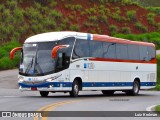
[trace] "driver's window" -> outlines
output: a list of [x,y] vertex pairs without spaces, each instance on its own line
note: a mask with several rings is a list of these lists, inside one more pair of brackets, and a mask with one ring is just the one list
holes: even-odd
[[57,65],[56,72],[60,71],[64,69],[67,69],[69,66],[71,54],[73,46],[75,39],[75,37],[67,37],[69,38],[65,38],[59,41],[59,45],[69,45],[69,47],[65,48],[59,49],[57,54],[58,56],[57,60],[57,64],[56,67]]

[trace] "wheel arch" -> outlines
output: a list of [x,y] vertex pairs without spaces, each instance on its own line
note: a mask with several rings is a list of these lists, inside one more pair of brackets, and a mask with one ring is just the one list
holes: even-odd
[[133,82],[137,81],[138,83],[139,81],[139,88],[140,86],[139,90],[141,87],[141,82],[139,77],[135,77],[134,81]]
[[80,77],[75,77],[73,81],[73,82],[76,81],[77,81],[80,87],[80,90],[82,90],[82,86],[83,88],[82,83],[82,78]]

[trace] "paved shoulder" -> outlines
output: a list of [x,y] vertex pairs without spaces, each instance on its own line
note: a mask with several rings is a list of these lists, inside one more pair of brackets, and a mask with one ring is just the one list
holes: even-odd
[[17,82],[18,78],[17,80],[18,72],[18,71],[19,70],[16,69],[12,70],[0,71],[0,88],[8,88],[9,89],[14,88],[18,88]]
[[157,49],[156,54],[160,54],[160,50],[158,50]]

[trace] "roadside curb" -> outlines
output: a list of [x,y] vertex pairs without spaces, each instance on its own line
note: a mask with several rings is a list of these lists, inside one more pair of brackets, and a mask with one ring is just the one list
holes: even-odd
[[146,111],[155,111],[155,107],[158,105],[153,105],[151,106],[146,108]]

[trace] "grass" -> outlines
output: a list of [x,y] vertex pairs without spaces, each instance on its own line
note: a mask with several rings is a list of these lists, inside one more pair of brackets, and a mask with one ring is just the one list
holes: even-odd
[[117,26],[113,25],[110,25],[109,28],[110,33],[111,31],[111,35],[113,35],[117,34],[118,30]]
[[0,45],[0,70],[12,69],[18,67],[19,63],[20,56],[18,55],[20,54],[16,54],[14,59],[11,61],[9,58],[9,52],[15,47],[17,47],[21,45],[19,43],[15,41],[11,41],[11,42],[6,43],[2,45]]
[[160,112],[160,105],[159,105],[155,107],[155,110],[158,112]]
[[130,34],[131,32],[130,28],[128,27],[122,27],[121,32],[124,34]]
[[[142,18],[136,17],[138,13],[136,12],[138,8],[136,4],[137,9],[133,10],[126,8],[125,12],[122,8],[123,7],[131,5],[134,5],[134,3],[132,3],[140,0],[100,0],[94,1],[96,0],[90,0],[86,1],[86,5],[83,5],[81,2],[77,1],[72,4],[72,0],[68,0],[68,3],[64,0],[60,1],[65,5],[58,4],[61,3],[57,0],[28,0],[30,1],[19,0],[18,2],[14,0],[2,0],[5,1],[0,4],[0,30],[1,36],[0,43],[3,43],[7,41],[15,40],[23,42],[27,38],[32,35],[44,32],[57,31],[62,30],[60,31],[72,30],[89,32],[91,28],[87,28],[91,26],[95,33],[100,33],[100,31],[103,31],[102,34],[106,34],[113,35],[119,32],[126,34],[133,32],[135,32],[135,28],[140,33],[144,33],[148,31],[155,31],[160,31],[160,24],[156,23],[154,19],[154,13],[155,17],[160,14],[160,7],[148,7],[150,12],[148,15],[146,14],[143,15]],[[146,16],[148,21],[152,26],[146,26],[137,21],[143,21],[140,19],[146,19]],[[113,31],[109,31],[109,26],[112,24],[118,26]],[[120,27],[121,22],[123,24],[124,28]],[[136,28],[130,26],[134,24]],[[66,24],[65,19],[68,19]],[[81,21],[85,23],[83,25]],[[102,25],[104,26],[102,30]],[[101,29],[96,29],[99,27]],[[113,5],[113,7],[109,7]],[[154,29],[152,30],[151,27]]]
[[160,0],[133,0],[131,1],[136,1],[137,2],[143,6],[148,7],[146,6],[150,6],[159,7],[160,5]]
[[115,37],[122,38],[131,40],[136,41],[138,41],[151,42],[156,44],[156,48],[159,49],[160,49],[160,33],[156,32],[151,32],[153,33],[138,34],[140,35],[134,34],[117,34],[113,36]]
[[156,90],[159,90],[160,92],[160,74],[159,75],[158,73],[160,73],[160,59],[160,55],[157,55],[157,77],[157,81]]
[[146,9],[150,11],[151,12],[153,12],[159,15],[160,15],[160,7],[147,7]]
[[129,10],[131,11],[127,11],[127,16],[129,17],[130,21],[135,21],[136,19],[136,11],[134,10]]
[[140,30],[144,33],[148,31],[147,27],[142,24],[141,22],[137,22],[135,25],[136,28]]
[[149,24],[154,25],[155,25],[155,18],[154,20],[155,14],[153,13],[149,13],[148,12],[147,19],[149,23]]

